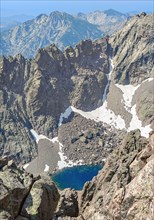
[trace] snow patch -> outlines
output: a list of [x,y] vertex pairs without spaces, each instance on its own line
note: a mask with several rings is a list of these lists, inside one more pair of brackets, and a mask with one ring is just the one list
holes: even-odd
[[130,123],[130,125],[127,131],[128,131],[128,132],[133,130],[138,129],[141,131],[141,136],[143,136],[147,138],[149,137],[149,133],[153,130],[150,128],[150,125],[148,125],[144,127],[142,127],[142,123],[138,118],[137,114],[136,113],[136,103],[131,109],[132,119]]
[[23,164],[23,169],[26,170],[26,169],[29,165],[29,163],[28,163],[24,165]]
[[63,145],[59,142],[58,137],[56,137],[52,139],[53,140],[51,141],[58,142],[59,146],[59,151],[58,153],[60,157],[60,161],[58,161],[57,166],[58,164],[58,169],[62,169],[66,167],[70,167],[78,165],[82,165],[83,163],[83,161],[82,160],[76,161],[78,162],[73,163],[73,161],[67,159],[67,158],[64,154],[63,149]]
[[60,127],[62,123],[64,118],[66,118],[67,119],[70,115],[72,113],[72,109],[70,105],[65,111],[64,113],[61,113],[58,126]]
[[32,135],[36,142],[38,142],[39,138],[39,136],[35,130],[31,129],[30,130],[30,131]]
[[143,83],[148,81],[149,82],[153,80],[154,80],[154,78],[149,78],[145,80],[141,83]]
[[63,168],[68,166],[67,162],[65,161],[67,158],[68,157],[64,156],[63,149],[62,151],[63,146],[59,141],[59,150],[60,150],[58,154],[59,154],[60,158],[60,161],[58,161],[58,165],[57,163],[59,169],[63,169]]
[[77,113],[88,119],[95,120],[93,121],[99,122],[103,122],[115,127],[115,128],[120,129],[126,129],[125,122],[120,115],[115,115],[115,113],[111,110],[107,108],[107,100],[106,102],[107,92],[108,88],[109,88],[112,71],[114,67],[113,61],[110,58],[110,72],[111,73],[107,74],[108,82],[105,88],[102,100],[103,101],[103,105],[100,107],[92,111],[86,112],[79,110],[72,106],[71,107],[72,110]]
[[123,93],[123,101],[122,101],[124,104],[125,109],[129,112],[131,112],[130,107],[131,109],[132,104],[131,106],[132,100],[136,90],[138,89],[140,85],[136,86],[131,85],[127,85],[115,84],[118,88],[120,88]]
[[49,172],[50,167],[46,164],[45,163],[45,167],[44,172]]
[[54,137],[54,138],[50,140],[54,143],[56,142],[60,142],[58,140],[58,137]]
[[130,109],[132,106],[132,100],[136,90],[140,87],[143,83],[152,81],[153,79],[154,78],[149,78],[145,80],[140,84],[136,86],[130,85],[115,84],[115,86],[117,86],[121,90],[123,94],[123,98],[122,103],[124,103],[124,106],[127,111],[131,113],[131,109]]
[[[63,169],[65,167],[69,167],[77,165],[82,165],[84,161],[80,160],[75,163],[74,163],[70,160],[68,160],[66,156],[64,154],[63,149],[63,145],[59,142],[58,137],[54,137],[53,139],[50,139],[43,135],[38,135],[36,131],[32,129],[30,131],[32,134],[36,142],[39,143],[37,142],[41,139],[46,139],[52,142],[52,143],[56,143],[56,141],[59,145],[59,151],[58,153],[60,157],[60,162],[59,160],[57,164],[59,169]],[[62,115],[61,122],[62,124],[63,116],[64,118],[70,116],[68,115],[73,111],[71,110],[70,112],[71,107],[67,108],[70,110],[67,111],[66,109],[66,114],[64,113],[60,115]],[[49,167],[46,163],[45,167],[44,172],[48,172],[49,171]],[[26,169],[26,168],[29,164],[27,165],[25,164],[23,168]],[[69,111],[69,114],[68,113]]]
[[[86,112],[76,108],[72,106],[69,106],[64,113],[61,114],[59,122],[60,127],[63,121],[63,118],[68,118],[72,111],[77,113],[88,119],[93,120],[97,122],[101,122],[109,124],[110,126],[120,130],[125,129],[126,131],[126,127],[124,119],[119,115],[115,115],[115,113],[111,110],[107,108],[107,99],[106,101],[107,96],[107,92],[110,84],[111,76],[114,67],[113,60],[111,59],[109,60],[110,64],[110,71],[108,75],[107,73],[108,82],[105,88],[102,100],[104,104],[100,107],[92,111],[88,111]],[[130,125],[127,131],[135,130],[136,129],[140,129],[142,137],[143,136],[148,137],[149,133],[152,129],[151,130],[150,125],[143,127],[142,128],[142,123],[138,118],[138,117],[136,113],[136,105],[132,107],[132,100],[136,90],[144,83],[148,81],[150,81],[149,82],[153,80],[153,78],[149,78],[145,80],[140,84],[136,86],[130,85],[126,85],[114,84],[122,91],[123,95],[123,100],[120,101],[125,104],[124,105],[124,106],[127,111],[132,114],[132,119],[130,123]]]
[[46,139],[54,143],[56,140],[55,138],[51,139],[50,139],[44,135],[41,135],[37,134],[37,133],[34,129],[30,129],[30,131],[32,135],[37,143],[40,141],[38,140],[45,139]]
[[81,110],[75,109],[77,108],[72,107],[73,111],[79,114],[88,119],[95,120],[93,121],[99,122],[103,122],[108,124],[118,129],[122,129],[121,130],[126,128],[125,126],[125,122],[121,117],[120,115],[115,115],[115,113],[109,109],[107,109],[107,102],[105,101],[102,106],[94,110],[89,112],[85,112]]
[[106,100],[108,88],[110,84],[110,81],[113,68],[114,68],[113,62],[110,58],[110,72],[111,73],[107,74],[108,82],[105,88],[102,100],[103,101],[103,105],[95,110],[86,112],[78,109],[72,106],[69,106],[64,113],[61,114],[59,122],[59,125],[60,127],[63,121],[63,118],[68,118],[72,111],[77,113],[88,119],[95,120],[93,121],[99,122],[103,122],[108,124],[118,129],[126,129],[125,122],[120,115],[115,115],[115,113],[109,109],[107,107],[107,102]]

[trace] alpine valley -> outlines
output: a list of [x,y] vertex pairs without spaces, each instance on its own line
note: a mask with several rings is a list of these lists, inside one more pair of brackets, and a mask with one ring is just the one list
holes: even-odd
[[[109,10],[105,12],[96,12],[85,15],[80,13],[73,17],[65,13],[54,12],[49,15],[41,15],[10,30],[6,30],[2,36],[2,54],[7,55],[14,55],[19,52],[23,53],[15,56],[1,56],[0,61],[0,157],[0,219],[19,220],[57,220],[152,220],[154,216],[154,189],[153,185],[154,179],[154,107],[153,103],[154,75],[154,28],[153,24],[154,14],[142,13],[129,18],[125,15]],[[84,187],[80,191],[68,188],[60,191],[51,179],[50,175],[64,168],[79,165],[97,165],[104,166],[91,181],[85,183]],[[118,17],[115,21],[119,29],[108,20],[110,15]],[[51,20],[56,27],[55,34],[50,29]],[[50,44],[48,37],[52,35],[54,43]],[[48,38],[37,39],[44,35]]]

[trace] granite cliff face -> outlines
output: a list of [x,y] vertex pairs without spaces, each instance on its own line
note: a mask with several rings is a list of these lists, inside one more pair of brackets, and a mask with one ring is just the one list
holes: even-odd
[[[52,219],[75,220],[108,220],[112,219],[125,220],[153,219],[153,187],[154,177],[153,173],[154,161],[154,135],[152,131],[148,140],[144,137],[149,135],[153,122],[152,99],[153,83],[152,79],[154,54],[152,48],[154,43],[151,23],[152,15],[142,14],[132,18],[121,31],[117,32],[111,39],[105,38],[95,41],[87,40],[80,43],[74,48],[68,47],[63,53],[53,44],[44,49],[40,49],[34,59],[27,60],[22,55],[6,58],[1,56],[0,63],[0,118],[1,122],[0,127],[1,137],[0,156],[8,155],[0,159],[0,219],[20,220],[37,219],[48,220]],[[89,163],[99,162],[106,158],[105,166],[91,182],[87,182],[81,192],[70,189],[59,191],[55,185],[44,173],[56,168],[58,159],[58,151],[60,156],[68,159],[61,161],[67,164],[82,160],[83,163]],[[23,170],[22,165],[33,160],[27,169],[32,173],[31,165],[35,170],[34,162],[43,158],[39,167],[41,176],[34,177]],[[36,158],[38,149],[43,154]],[[54,167],[50,167],[50,161],[53,165],[53,157],[55,162]],[[136,127],[140,129],[128,133],[129,129],[133,131]],[[46,136],[37,135],[35,131]],[[15,160],[18,166],[11,160]]]
[[117,82],[127,84],[131,83],[132,84],[140,84],[144,80],[152,76],[154,72],[153,65],[154,50],[153,48],[154,44],[153,35],[154,33],[152,19],[153,21],[153,14],[147,16],[144,12],[139,15],[135,15],[131,20],[126,23],[125,27],[114,35],[111,40],[111,43],[113,47],[113,54],[115,62],[114,75],[114,79],[117,84]]
[[[1,127],[2,137],[1,155],[11,151],[17,154],[18,152],[20,159],[23,154],[26,161],[32,153],[36,153],[36,146],[29,131],[32,128],[45,135],[51,137],[55,135],[57,131],[57,127],[61,113],[65,111],[68,106],[72,105],[83,110],[91,110],[101,105],[101,100],[107,81],[107,74],[109,70],[109,63],[108,59],[110,50],[110,46],[105,38],[94,42],[89,40],[83,41],[74,48],[69,47],[62,53],[54,44],[45,49],[41,49],[34,60],[27,60],[19,54],[13,58],[6,59],[5,57],[1,57],[1,71],[0,75],[1,85]],[[25,145],[29,147],[25,153]],[[21,147],[18,144],[20,141]]]
[[122,145],[114,150],[107,160],[103,169],[91,182],[85,184],[81,197],[81,212],[83,216],[83,219],[139,219],[153,219],[153,209],[152,205],[153,201],[153,180],[154,182],[153,169],[154,162],[153,155],[153,142],[154,134],[150,138],[150,145],[145,138],[141,138],[139,131],[134,131],[127,135],[122,144]]
[[[136,109],[138,117],[143,121],[144,126],[150,123],[153,123],[153,115],[151,107],[153,107],[147,103],[152,103],[153,89],[153,81],[149,81],[154,77],[153,58],[154,60],[154,49],[153,26],[152,22],[153,18],[153,14],[147,16],[144,12],[139,15],[134,16],[131,20],[127,22],[123,29],[119,31],[112,37],[110,42],[112,46],[113,50],[114,69],[112,75],[114,83],[111,87],[109,94],[110,99],[109,104],[113,100],[114,94],[122,91],[125,96],[131,96],[130,92],[125,93],[126,89],[122,86],[120,90],[113,85],[117,84],[128,85],[133,85],[136,89],[134,95],[132,99],[132,105],[136,104]],[[124,107],[120,104],[121,101],[119,96],[116,97],[119,107],[122,108]],[[110,108],[117,112],[121,109],[116,109],[114,105],[110,106]],[[127,114],[127,118],[129,118],[128,112]]]

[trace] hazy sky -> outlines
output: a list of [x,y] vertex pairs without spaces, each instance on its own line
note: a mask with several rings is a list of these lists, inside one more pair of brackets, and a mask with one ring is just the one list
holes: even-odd
[[13,1],[15,0],[0,0],[1,8],[1,16],[4,17],[8,16],[21,14],[32,15],[38,15],[41,13],[48,13],[55,10],[69,12],[67,13],[87,12],[97,10],[104,10],[112,8],[121,12],[140,11],[149,11],[153,12],[154,4],[152,0],[131,0],[127,1],[123,0],[119,1],[113,0],[112,1],[108,0],[93,0],[89,1],[89,0],[84,1],[76,0],[69,1],[65,0],[59,0],[55,1],[49,0],[48,1],[42,0],[26,0],[28,1],[19,0]]

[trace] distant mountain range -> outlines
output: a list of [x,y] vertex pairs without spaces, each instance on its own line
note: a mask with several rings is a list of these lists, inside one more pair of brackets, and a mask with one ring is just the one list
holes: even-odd
[[108,9],[110,10],[101,11],[97,11],[91,12],[86,14],[80,13],[77,14],[77,17],[81,19],[86,20],[90,23],[95,25],[99,28],[98,29],[106,33],[107,34],[111,34],[118,30],[123,26],[126,21],[130,16],[128,14],[124,14],[119,12],[112,9]]
[[28,21],[26,20],[30,20],[34,18],[34,16],[32,16],[21,14],[22,15],[17,15],[6,17],[1,17],[0,29],[1,31],[10,29],[22,23]]
[[[86,14],[80,13],[74,16],[66,13],[57,11],[53,12],[48,15],[42,14],[33,19],[27,21],[11,29],[3,31],[1,35],[1,44],[0,53],[7,56],[12,55],[13,56],[20,53],[26,57],[32,57],[36,54],[39,49],[47,46],[53,43],[57,46],[62,50],[69,45],[74,46],[82,40],[89,39],[93,40],[101,37],[105,34],[111,34],[120,29],[130,16],[121,13],[111,9],[104,11],[97,11]],[[21,16],[18,20],[19,23],[26,18]]]

